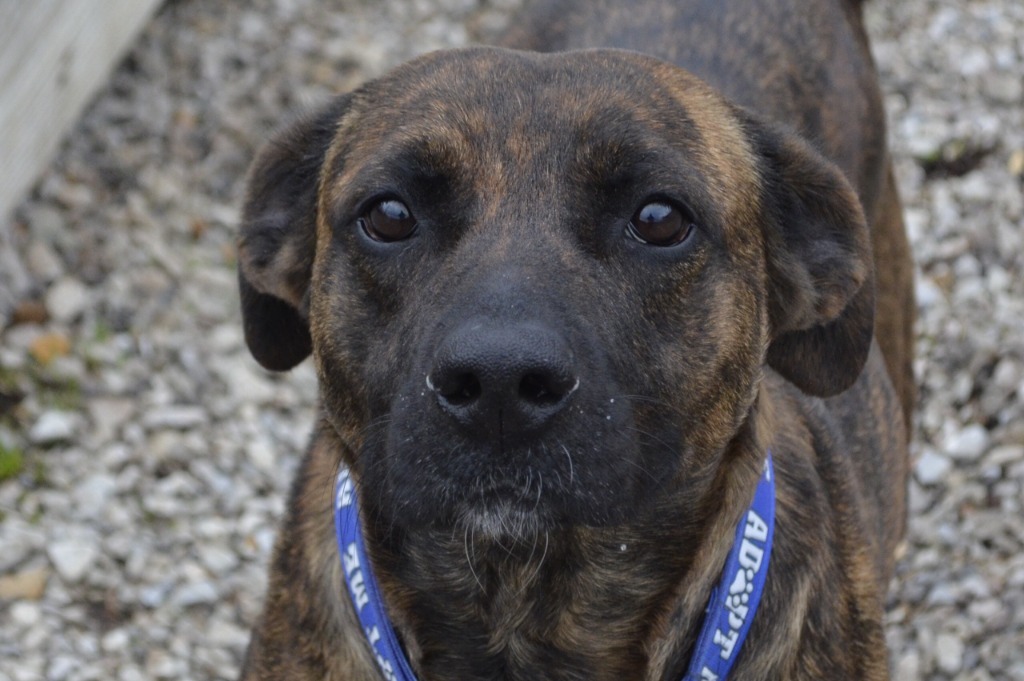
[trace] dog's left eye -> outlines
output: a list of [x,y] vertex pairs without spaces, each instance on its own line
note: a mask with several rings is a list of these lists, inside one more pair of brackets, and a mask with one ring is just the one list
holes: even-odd
[[416,228],[417,222],[410,210],[404,203],[396,199],[385,199],[374,203],[364,217],[360,218],[359,223],[368,236],[376,241],[389,242],[402,240],[411,236]]
[[627,226],[627,233],[635,239],[643,243],[658,246],[671,246],[681,243],[687,238],[694,228],[694,219],[689,213],[665,201],[653,201],[644,205],[636,211]]

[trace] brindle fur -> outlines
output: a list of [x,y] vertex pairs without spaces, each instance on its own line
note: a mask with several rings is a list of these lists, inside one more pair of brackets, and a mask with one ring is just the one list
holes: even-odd
[[[680,679],[708,599],[769,448],[774,456],[778,488],[776,536],[766,591],[732,679],[887,679],[882,603],[903,526],[907,422],[912,404],[909,255],[886,151],[880,99],[857,4],[850,0],[678,1],[541,0],[527,9],[504,44],[544,52],[610,46],[650,53],[605,50],[546,55],[486,47],[435,53],[400,67],[282,131],[260,152],[251,172],[240,240],[240,275],[246,335],[253,353],[266,367],[284,371],[313,353],[321,385],[321,416],[295,485],[276,549],[266,604],[246,658],[243,679],[380,679],[344,589],[332,524],[332,487],[339,464],[349,465],[359,491],[368,548],[394,624],[421,681],[480,679]],[[566,340],[581,381],[569,407],[537,434],[470,437],[445,418],[424,382],[440,346],[468,320],[516,331],[525,323]],[[699,217],[697,234],[680,249],[660,249],[624,239],[624,222],[650,196],[682,197]],[[386,245],[370,242],[356,224],[369,199],[398,196],[420,220],[415,238]]]

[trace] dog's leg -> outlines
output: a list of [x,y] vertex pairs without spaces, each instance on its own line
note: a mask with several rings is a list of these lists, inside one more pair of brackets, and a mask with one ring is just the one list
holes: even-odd
[[909,244],[903,222],[902,208],[890,163],[887,171],[871,234],[876,268],[876,336],[881,347],[889,374],[901,404],[909,436],[916,397],[916,389],[913,373],[915,302],[914,298],[913,267]]

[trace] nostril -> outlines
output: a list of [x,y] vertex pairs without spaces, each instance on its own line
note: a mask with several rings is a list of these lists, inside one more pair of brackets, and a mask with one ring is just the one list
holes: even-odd
[[542,405],[556,403],[560,398],[560,396],[554,395],[551,390],[550,385],[544,376],[534,373],[530,373],[523,376],[519,385],[519,394],[520,398],[527,402]]
[[482,395],[482,388],[480,380],[473,372],[462,372],[443,377],[434,388],[439,396],[452,406],[465,406],[477,400]]
[[557,404],[576,388],[576,384],[570,384],[546,374],[531,372],[525,374],[520,381],[518,393],[522,401],[540,406],[548,406]]

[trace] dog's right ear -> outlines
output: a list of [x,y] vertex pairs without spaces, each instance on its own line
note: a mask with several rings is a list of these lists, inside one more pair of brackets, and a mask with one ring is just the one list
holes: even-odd
[[874,272],[868,227],[858,196],[840,169],[792,132],[763,121],[750,112],[740,112],[759,162],[762,185],[761,203],[769,285],[769,321],[773,333],[766,360],[773,369],[810,396],[829,397],[848,389],[859,377],[870,351],[874,328]]
[[340,119],[349,105],[350,95],[342,95],[318,112],[302,117],[273,135],[259,151],[249,171],[238,244],[238,269],[244,332],[248,347],[259,363],[268,370],[285,371],[303,361],[311,352],[308,312],[308,292],[315,253],[317,200],[321,168]]

